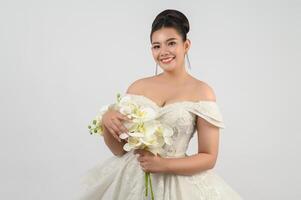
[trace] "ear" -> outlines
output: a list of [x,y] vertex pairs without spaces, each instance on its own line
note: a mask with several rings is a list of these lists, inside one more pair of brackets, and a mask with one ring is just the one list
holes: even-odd
[[191,44],[191,41],[188,39],[187,39],[184,44],[185,53],[187,53],[190,48]]

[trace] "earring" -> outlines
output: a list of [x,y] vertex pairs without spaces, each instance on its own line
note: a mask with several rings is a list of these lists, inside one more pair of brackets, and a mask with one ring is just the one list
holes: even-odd
[[156,63],[155,75],[157,75],[158,67],[158,63]]
[[185,54],[187,59],[189,69],[191,70],[190,59],[189,61],[188,53]]

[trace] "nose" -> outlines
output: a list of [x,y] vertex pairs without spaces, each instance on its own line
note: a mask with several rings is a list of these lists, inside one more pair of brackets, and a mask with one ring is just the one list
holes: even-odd
[[160,54],[160,58],[168,56],[170,54],[168,52],[164,52]]
[[160,54],[159,52],[160,57],[164,57],[170,54],[170,53],[167,48],[163,45],[162,44],[162,48],[160,50]]

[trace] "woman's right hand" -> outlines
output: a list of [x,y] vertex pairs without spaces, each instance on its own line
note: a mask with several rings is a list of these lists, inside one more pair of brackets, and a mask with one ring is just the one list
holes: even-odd
[[110,109],[104,113],[102,119],[102,123],[109,132],[114,138],[120,142],[121,142],[121,139],[119,137],[120,134],[126,132],[128,132],[128,129],[123,125],[122,121],[130,121],[132,120],[118,111],[111,109]]

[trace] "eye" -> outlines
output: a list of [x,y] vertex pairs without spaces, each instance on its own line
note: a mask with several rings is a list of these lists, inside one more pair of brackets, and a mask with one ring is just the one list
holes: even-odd
[[174,42],[170,42],[169,45],[173,45],[177,43]]
[[156,49],[160,47],[157,45],[152,47],[154,48],[152,49]]

